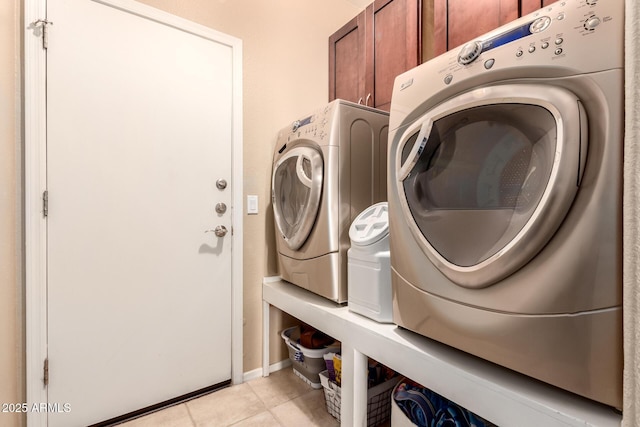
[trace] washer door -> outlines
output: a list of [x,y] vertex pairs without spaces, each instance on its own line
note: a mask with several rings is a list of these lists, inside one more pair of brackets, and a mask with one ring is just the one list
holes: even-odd
[[396,184],[404,217],[421,248],[433,264],[453,282],[464,287],[479,288],[488,286],[513,273],[529,261],[547,244],[565,217],[577,192],[586,158],[587,132],[586,116],[579,100],[574,94],[558,87],[527,85],[505,85],[478,89],[461,95],[434,108],[407,129],[402,135],[396,156]]
[[312,229],[318,213],[323,183],[323,160],[319,152],[311,147],[304,146],[294,148],[285,153],[275,164],[272,179],[272,200],[276,225],[283,239],[291,250],[298,250],[306,241]]

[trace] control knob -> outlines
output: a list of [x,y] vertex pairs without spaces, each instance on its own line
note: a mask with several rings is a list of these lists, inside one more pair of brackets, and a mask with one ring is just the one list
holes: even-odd
[[482,43],[478,41],[474,41],[466,44],[463,46],[458,55],[458,62],[462,65],[466,65],[472,62],[479,56],[482,51]]
[[529,29],[531,33],[537,33],[541,32],[545,30],[550,26],[551,22],[551,18],[547,16],[544,16],[537,19],[530,25]]
[[591,16],[586,20],[583,27],[589,31],[593,31],[601,22],[600,18],[596,16]]
[[299,120],[297,120],[293,122],[292,127],[292,132],[296,132],[299,128],[301,124]]

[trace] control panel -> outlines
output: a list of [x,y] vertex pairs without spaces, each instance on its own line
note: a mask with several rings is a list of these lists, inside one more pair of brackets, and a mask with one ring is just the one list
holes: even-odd
[[294,139],[303,138],[318,139],[321,141],[325,139],[329,133],[329,124],[334,108],[334,103],[329,103],[328,105],[310,115],[295,121],[291,125],[288,135],[287,141],[289,142]]
[[[450,85],[463,76],[468,77],[470,73],[479,73],[502,67],[527,66],[544,66],[548,65],[580,69],[584,72],[602,70],[622,66],[623,54],[623,38],[621,30],[624,26],[624,0],[563,0],[527,15],[480,38],[469,42],[457,49],[446,53],[432,61],[446,61],[446,67],[441,65],[437,72],[441,75],[440,80],[444,85]],[[619,32],[620,36],[611,36]]]

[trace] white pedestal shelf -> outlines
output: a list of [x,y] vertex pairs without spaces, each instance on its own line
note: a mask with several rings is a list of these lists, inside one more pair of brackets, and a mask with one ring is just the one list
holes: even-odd
[[[277,279],[265,279],[263,286],[263,296],[266,311],[272,305],[341,341],[343,358],[342,401],[342,426],[364,426],[366,422],[366,369],[353,369],[357,366],[366,366],[366,357],[370,357],[427,387],[501,427],[526,427],[585,426],[619,427],[622,416],[610,408],[553,387],[390,324],[381,324],[349,311],[348,307],[335,304],[306,290]],[[268,364],[263,372],[268,375]],[[268,322],[265,333],[268,338]]]

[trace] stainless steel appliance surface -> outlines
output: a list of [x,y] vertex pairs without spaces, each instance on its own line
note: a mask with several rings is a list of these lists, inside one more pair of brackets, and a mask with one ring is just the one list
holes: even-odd
[[342,100],[335,100],[314,112],[299,119],[279,132],[273,160],[272,195],[280,276],[285,280],[339,303],[347,301],[347,252],[350,246],[349,228],[354,218],[368,206],[380,201],[386,201],[386,158],[389,114],[385,112]]
[[623,136],[623,56],[624,0],[564,0],[523,17],[396,77],[391,105],[388,162],[388,187],[394,322],[400,326],[524,374],[601,403],[622,408],[621,209]]

